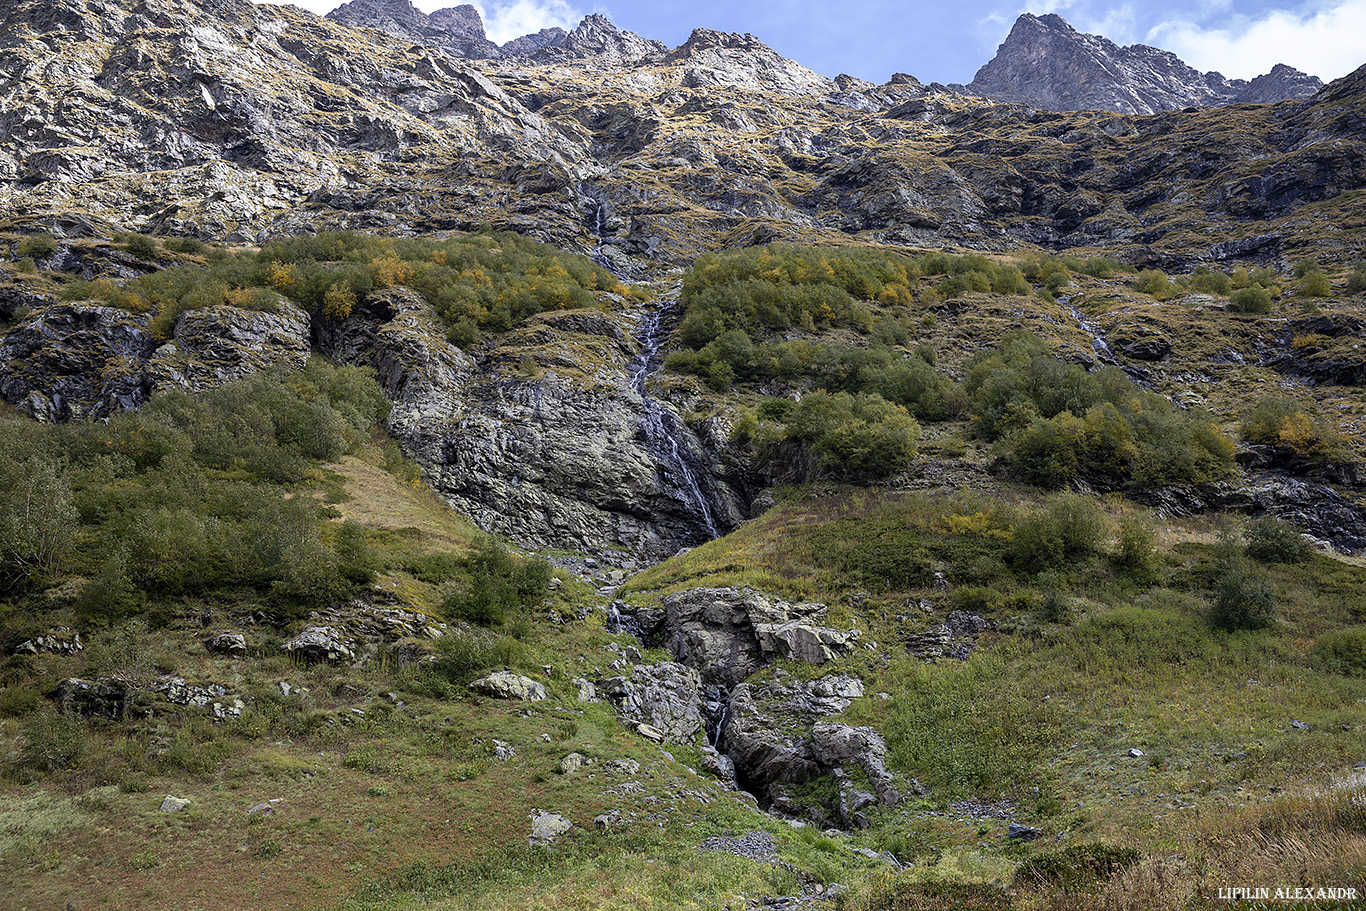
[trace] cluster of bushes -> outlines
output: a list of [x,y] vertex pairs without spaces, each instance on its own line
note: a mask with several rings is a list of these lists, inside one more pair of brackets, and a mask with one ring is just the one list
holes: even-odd
[[271,371],[200,395],[172,394],[154,400],[139,412],[119,415],[107,424],[36,425],[18,418],[0,422],[0,575],[13,591],[37,590],[67,572],[87,578],[77,608],[91,619],[128,615],[177,598],[232,591],[266,598],[287,611],[341,596],[354,583],[368,581],[376,569],[364,529],[353,523],[332,523],[320,497],[303,489],[318,477],[316,467],[364,441],[389,407],[371,374],[354,368],[337,368],[315,360],[303,371]]
[[[511,233],[485,233],[442,240],[423,238],[387,238],[344,232],[274,241],[255,253],[244,252],[224,257],[206,267],[168,269],[119,284],[106,279],[73,283],[63,291],[66,299],[97,299],[132,311],[154,313],[153,330],[160,338],[168,337],[182,312],[226,303],[252,309],[273,309],[283,297],[326,319],[344,319],[373,293],[402,283],[426,297],[448,325],[452,341],[467,346],[478,339],[480,330],[505,331],[522,318],[546,310],[595,306],[594,290],[625,292],[613,274],[583,257],[571,255]],[[147,245],[135,238],[126,244],[135,255]]]
[[1009,334],[997,350],[981,352],[969,362],[965,383],[977,433],[998,443],[1001,454],[1022,478],[1043,486],[1059,486],[1078,477],[1107,488],[1146,487],[1175,483],[1196,483],[1223,476],[1233,469],[1234,446],[1211,421],[1199,414],[1177,411],[1166,398],[1139,390],[1120,370],[1109,367],[1090,372],[1052,357],[1043,341],[1025,331]]
[[517,627],[516,620],[526,617],[532,608],[547,595],[551,574],[551,565],[543,558],[522,559],[514,556],[495,538],[489,537],[481,540],[473,552],[454,562],[455,572],[446,581],[456,580],[456,584],[449,589],[443,601],[443,610],[447,616],[483,626],[506,625]]
[[863,484],[884,479],[904,470],[916,455],[920,427],[906,409],[875,394],[828,393],[822,390],[805,395],[800,402],[777,398],[766,400],[757,410],[743,414],[732,429],[732,440],[753,447],[761,469],[772,477],[787,481],[829,479]]
[[1268,397],[1259,401],[1245,417],[1240,428],[1240,434],[1245,441],[1276,447],[1295,459],[1314,464],[1342,463],[1351,461],[1351,454],[1346,440],[1341,433],[1317,417],[1307,413],[1302,405],[1293,399],[1282,397]]

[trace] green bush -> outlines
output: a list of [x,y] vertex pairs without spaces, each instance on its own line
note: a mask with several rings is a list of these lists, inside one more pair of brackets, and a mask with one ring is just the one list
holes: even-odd
[[145,260],[154,259],[160,252],[159,244],[154,238],[144,235],[135,233],[128,236],[124,244],[126,250],[135,257]]
[[0,689],[0,717],[22,717],[36,712],[43,704],[42,694],[31,688],[15,685]]
[[45,711],[32,716],[24,735],[20,751],[21,761],[25,766],[44,771],[75,767],[90,749],[85,722],[81,717]]
[[16,256],[20,258],[29,257],[36,259],[41,259],[57,251],[57,242],[53,236],[46,232],[30,235],[21,239],[17,245]]
[[1231,289],[1231,283],[1229,277],[1220,272],[1216,272],[1205,266],[1200,266],[1195,269],[1189,280],[1189,287],[1193,290],[1209,294],[1228,295]]
[[1209,610],[1211,622],[1215,627],[1229,631],[1262,629],[1271,626],[1277,620],[1276,599],[1266,575],[1255,567],[1238,546],[1235,538],[1227,535],[1221,544],[1215,572],[1213,594]]
[[1293,270],[1293,274],[1296,279],[1300,279],[1315,273],[1322,274],[1322,270],[1319,263],[1315,258],[1309,257],[1298,259]]
[[1366,262],[1358,265],[1352,273],[1347,278],[1345,290],[1349,293],[1353,294],[1366,292]]
[[1272,516],[1265,516],[1248,524],[1243,533],[1246,541],[1246,551],[1249,556],[1263,563],[1302,563],[1313,557],[1313,548],[1295,527]]
[[1115,563],[1125,571],[1140,578],[1149,578],[1157,568],[1160,558],[1156,545],[1156,534],[1151,523],[1137,514],[1128,514],[1121,519],[1116,542]]
[[1152,296],[1157,299],[1162,300],[1172,297],[1176,293],[1177,289],[1172,283],[1167,275],[1162,270],[1144,270],[1137,275],[1132,284],[1135,291]]
[[1122,372],[1108,367],[1090,373],[1052,357],[1043,341],[1025,332],[1008,333],[998,350],[978,353],[969,363],[964,387],[970,399],[976,433],[998,443],[998,451],[1022,478],[1043,486],[1060,486],[1079,476],[1103,487],[1146,487],[1174,483],[1199,483],[1221,477],[1234,470],[1234,447],[1208,418],[1196,412],[1178,412],[1166,398],[1137,389]]
[[904,409],[876,395],[831,394],[818,391],[805,396],[795,407],[786,426],[786,438],[805,449],[809,477],[822,477],[855,482],[867,482],[886,478],[904,469],[915,456],[919,433],[919,425]]
[[1326,632],[1317,638],[1310,650],[1311,656],[1323,667],[1331,672],[1351,676],[1366,677],[1366,626],[1355,626]]
[[1016,871],[1015,878],[1017,884],[1058,886],[1067,891],[1083,889],[1124,870],[1139,862],[1143,856],[1137,850],[1097,843],[1070,846],[1061,850],[1041,852],[1025,860]]
[[1014,565],[1027,571],[1036,572],[1088,557],[1097,553],[1108,532],[1107,523],[1103,514],[1092,499],[1078,494],[1064,494],[1054,498],[1047,509],[1030,513],[1018,521],[1012,529],[1011,540],[1007,548],[1007,558]]
[[1304,276],[1300,281],[1296,291],[1297,296],[1308,298],[1326,298],[1332,295],[1331,284],[1327,276],[1322,271],[1313,271]]
[[490,668],[514,665],[520,655],[520,644],[509,636],[498,636],[478,630],[453,632],[442,638],[437,645],[438,658],[436,668],[441,677],[462,688]]
[[467,578],[447,593],[443,601],[443,610],[451,617],[484,626],[503,624],[519,612],[527,612],[547,594],[551,572],[550,564],[542,558],[526,559],[514,557],[497,538],[485,537],[462,562]]
[[1268,290],[1258,285],[1254,285],[1234,292],[1230,297],[1230,308],[1235,311],[1253,314],[1269,314],[1272,310],[1272,296]]

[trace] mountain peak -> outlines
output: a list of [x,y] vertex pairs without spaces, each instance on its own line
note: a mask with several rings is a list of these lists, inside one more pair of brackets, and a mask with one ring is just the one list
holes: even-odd
[[1058,111],[1096,109],[1132,114],[1149,114],[1164,110],[1242,103],[1262,103],[1294,98],[1307,98],[1323,86],[1321,81],[1283,64],[1252,81],[1230,80],[1217,73],[1200,73],[1171,52],[1140,44],[1122,47],[1101,36],[1078,32],[1057,13],[1041,15],[1023,14],[1017,20],[994,58],[980,69],[967,89],[998,101],[1016,102]]
[[543,46],[532,55],[537,61],[548,62],[566,59],[588,59],[610,64],[634,63],[661,55],[669,49],[660,42],[648,40],[632,32],[620,30],[604,14],[594,13],[585,17],[576,28],[567,34],[561,43]]
[[374,28],[415,43],[438,47],[468,59],[488,59],[502,56],[497,45],[488,40],[478,8],[468,4],[438,10],[429,15],[416,8],[410,0],[351,0],[328,13],[326,18],[349,26]]

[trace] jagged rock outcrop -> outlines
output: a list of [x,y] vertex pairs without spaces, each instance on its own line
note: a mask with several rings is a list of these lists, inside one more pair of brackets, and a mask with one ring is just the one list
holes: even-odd
[[627,723],[645,736],[661,742],[691,744],[704,727],[701,696],[701,680],[696,670],[675,662],[661,662],[653,665],[634,665],[630,675],[613,677],[602,682],[600,690]]
[[147,367],[148,378],[153,394],[172,389],[200,391],[278,366],[301,368],[306,364],[310,351],[309,314],[281,298],[274,312],[249,310],[223,305],[187,312],[176,321],[172,340],[154,350]]
[[503,45],[502,50],[506,56],[529,57],[542,48],[551,47],[558,47],[563,45],[569,33],[558,27],[550,27],[512,40]]
[[815,603],[792,604],[754,590],[726,587],[690,589],[664,597],[662,614],[649,615],[651,623],[642,622],[641,634],[648,639],[659,638],[679,662],[697,669],[704,683],[729,688],[739,683],[776,658],[821,665],[848,650],[858,637],[858,631],[829,629],[821,625],[827,606]]
[[149,393],[145,363],[156,345],[148,329],[149,318],[112,307],[82,302],[52,304],[33,311],[0,341],[0,396],[37,420],[59,422],[77,419],[104,419],[119,411],[136,408],[145,402]]
[[[738,782],[781,810],[798,810],[798,805],[787,796],[784,784],[801,784],[836,773],[842,781],[852,772],[860,772],[873,790],[873,802],[894,807],[902,798],[885,766],[886,745],[874,730],[828,720],[846,709],[853,699],[863,696],[863,686],[857,679],[839,674],[803,683],[779,670],[762,683],[747,682],[736,685],[720,743],[722,751],[733,761]],[[859,825],[854,816],[868,806],[851,794],[842,794],[847,811],[841,815],[838,807],[830,808],[845,825]]]
[[836,82],[795,62],[782,57],[754,36],[722,33],[708,29],[695,29],[685,43],[667,55],[666,62],[680,66],[683,85],[694,88],[722,86],[741,89],[758,89],[796,96],[828,93],[836,89]]
[[460,57],[471,59],[497,59],[503,55],[498,46],[487,38],[479,11],[473,6],[466,4],[425,14],[419,10],[408,0],[350,0],[326,15],[328,19],[354,27],[373,28],[415,43],[439,47]]
[[998,101],[1021,103],[1055,111],[1100,110],[1136,114],[1241,103],[1258,103],[1307,98],[1324,86],[1321,80],[1279,63],[1270,72],[1251,81],[1229,80],[1215,72],[1201,74],[1170,52],[1143,45],[1121,47],[1100,36],[1079,33],[1057,14],[1036,15],[1022,14],[992,60],[980,69],[966,89]]

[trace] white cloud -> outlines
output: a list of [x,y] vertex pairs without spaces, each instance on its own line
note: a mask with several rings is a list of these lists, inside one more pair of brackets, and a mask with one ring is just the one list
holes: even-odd
[[[479,10],[489,39],[500,45],[521,36],[534,33],[546,28],[555,27],[571,30],[582,20],[585,14],[563,0],[488,0],[474,3]],[[443,6],[456,4],[452,2],[438,4]]]
[[1146,42],[1171,51],[1199,70],[1215,70],[1229,77],[1248,79],[1267,72],[1277,63],[1285,63],[1326,80],[1341,78],[1366,62],[1366,0],[1341,0],[1337,5],[1298,13],[1277,10],[1255,17],[1243,17],[1222,28],[1210,28],[1182,19],[1161,23],[1149,31]]

